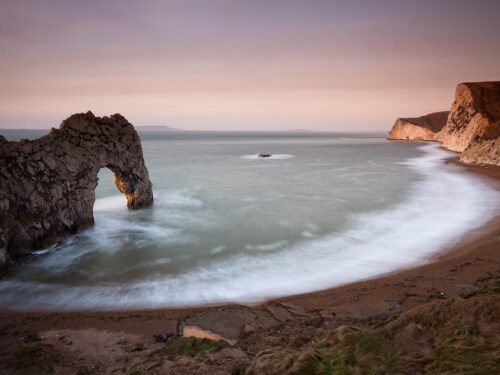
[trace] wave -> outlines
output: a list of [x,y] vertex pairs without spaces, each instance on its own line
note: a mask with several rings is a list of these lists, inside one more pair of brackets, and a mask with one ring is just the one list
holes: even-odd
[[[175,192],[166,192],[160,191],[155,193],[153,204],[155,207],[162,208],[192,207],[197,208],[203,206],[203,202],[191,196]],[[115,212],[119,211],[123,212],[127,212],[127,202],[126,198],[123,194],[119,194],[108,197],[95,199],[93,211],[97,214]]]
[[261,245],[252,245],[248,244],[244,247],[248,250],[257,251],[270,251],[278,249],[283,247],[288,244],[288,241],[284,240],[283,240],[273,243]]
[[114,212],[118,211],[125,212],[127,211],[127,202],[126,197],[122,194],[116,195],[109,197],[97,199],[95,200],[93,209],[94,213],[101,213]]
[[220,245],[222,246],[218,246],[211,249],[210,252],[212,254],[216,254],[221,252],[225,250],[226,250],[226,246],[224,245]]
[[184,195],[180,193],[176,193],[160,192],[155,198],[153,204],[155,207],[164,208],[175,208],[179,207],[186,208],[190,207],[194,208],[198,208],[203,206],[203,202],[200,200],[188,195]]
[[[280,296],[314,291],[380,275],[394,270],[425,263],[438,251],[456,242],[463,234],[483,225],[498,212],[500,194],[474,176],[460,172],[459,167],[444,165],[441,160],[452,155],[433,144],[422,146],[423,156],[406,160],[405,164],[419,174],[420,178],[407,193],[407,200],[383,211],[352,215],[353,227],[340,233],[304,239],[300,242],[289,246],[284,243],[254,246],[256,250],[268,250],[272,247],[274,251],[262,251],[245,253],[205,262],[184,273],[164,275],[155,274],[135,282],[72,287],[45,283],[10,280],[2,282],[0,304],[14,308],[101,309],[115,309],[157,307],[175,307],[215,303],[237,302],[252,303]],[[217,253],[225,248],[213,248],[210,252]]]

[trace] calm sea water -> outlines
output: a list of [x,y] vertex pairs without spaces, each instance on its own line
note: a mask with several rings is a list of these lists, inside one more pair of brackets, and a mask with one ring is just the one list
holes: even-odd
[[[152,207],[137,211],[127,211],[125,199],[114,186],[111,171],[100,171],[94,211],[96,226],[40,252],[40,256],[11,278],[0,282],[0,307],[28,309],[79,309],[94,308],[115,309],[182,306],[228,302],[256,302],[267,298],[317,290],[365,278],[427,261],[432,254],[453,243],[465,232],[486,222],[498,207],[499,195],[475,177],[460,172],[460,167],[443,164],[442,159],[451,155],[434,144],[386,141],[383,133],[368,133],[144,132],[141,136],[146,161],[154,188],[155,201]],[[8,139],[40,136],[38,132],[2,131]],[[265,159],[256,158],[257,153],[272,153],[273,157]]]

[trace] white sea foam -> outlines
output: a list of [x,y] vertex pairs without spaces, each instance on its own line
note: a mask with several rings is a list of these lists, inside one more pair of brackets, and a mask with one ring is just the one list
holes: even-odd
[[155,207],[164,208],[176,208],[180,207],[185,208],[185,207],[198,208],[203,206],[203,202],[198,199],[178,193],[159,192],[157,196],[156,195],[153,203]]
[[286,159],[290,159],[295,157],[295,155],[287,154],[272,154],[271,156],[267,157],[259,157],[259,155],[258,154],[255,154],[251,155],[244,155],[240,157],[244,159],[261,160],[270,160],[268,159],[277,160],[275,159],[281,160]]
[[289,242],[285,240],[281,240],[283,241],[278,241],[274,243],[259,245],[252,245],[248,244],[244,247],[248,250],[265,251],[269,251],[278,249],[284,247]]
[[[500,194],[487,186],[477,177],[457,171],[458,167],[443,165],[442,159],[451,155],[432,144],[421,146],[425,156],[407,160],[406,165],[418,173],[420,178],[408,193],[405,200],[386,210],[352,215],[352,227],[337,233],[312,238],[287,246],[286,240],[260,245],[249,245],[248,249],[264,251],[238,254],[200,264],[183,273],[163,275],[156,274],[146,279],[128,283],[104,283],[97,286],[79,286],[75,287],[14,279],[2,282],[0,293],[0,305],[16,308],[54,308],[58,309],[168,307],[229,302],[255,302],[272,297],[313,291],[375,276],[398,269],[427,262],[433,254],[456,241],[463,234],[486,223],[498,211]],[[136,223],[126,223],[127,229],[164,241],[178,238],[179,232],[162,233],[164,229]],[[110,232],[98,233],[99,241],[105,241]],[[47,262],[61,257],[57,255],[45,257]],[[114,226],[107,218],[104,225]],[[68,257],[75,256],[75,252],[68,251]],[[318,227],[310,226],[307,230],[312,231]],[[217,254],[218,247],[211,250]],[[107,244],[112,247],[113,239]]]
[[302,236],[307,237],[314,237],[314,234],[312,232],[308,231],[303,231],[301,232]]
[[96,199],[94,203],[94,212],[99,213],[114,212],[119,211],[126,212],[127,208],[127,202],[126,197],[122,194],[117,195],[105,198]]
[[225,245],[220,245],[222,246],[218,246],[211,249],[210,252],[211,254],[215,254],[219,253],[223,251],[227,248]]
[[40,250],[38,250],[33,252],[34,255],[41,255],[46,254],[50,252],[50,249],[48,248]]
[[167,257],[162,258],[156,259],[156,260],[146,264],[145,266],[148,266],[150,264],[157,265],[161,265],[168,264],[172,262],[172,259]]

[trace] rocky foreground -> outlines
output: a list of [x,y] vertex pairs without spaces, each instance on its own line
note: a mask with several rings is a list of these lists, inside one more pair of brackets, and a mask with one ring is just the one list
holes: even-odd
[[455,100],[449,112],[439,112],[416,118],[401,118],[397,120],[388,135],[388,139],[395,140],[415,140],[438,141],[442,142],[444,147],[461,153],[460,160],[466,163],[500,165],[500,81],[494,82],[484,82],[462,83],[457,86]]
[[93,208],[98,171],[102,168],[112,169],[117,187],[127,198],[129,209],[136,209],[149,205],[153,199],[152,187],[144,161],[139,137],[131,124],[122,116],[118,114],[102,118],[96,117],[91,112],[76,114],[63,121],[58,129],[53,128],[49,134],[38,139],[9,142],[0,135],[0,270],[8,262],[30,254],[34,250],[43,248],[60,239],[94,225]]
[[[130,375],[157,374],[305,375],[363,374],[497,374],[500,367],[500,283],[496,282],[478,290],[464,293],[460,296],[447,299],[437,299],[404,313],[378,316],[363,319],[328,317],[316,317],[287,305],[289,316],[296,315],[280,324],[273,324],[269,315],[269,326],[247,332],[235,347],[225,340],[179,336],[175,333],[154,335],[154,342],[145,343],[140,335],[99,329],[51,329],[40,332],[30,332],[27,327],[3,326],[0,341],[0,372],[7,374],[126,374]],[[5,345],[9,337],[17,341],[17,345]],[[239,310],[225,307],[230,315]],[[148,331],[148,320],[143,323],[143,331]]]

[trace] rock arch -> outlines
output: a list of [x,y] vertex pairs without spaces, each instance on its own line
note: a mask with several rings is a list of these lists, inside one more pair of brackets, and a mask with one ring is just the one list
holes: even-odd
[[151,204],[153,199],[152,186],[144,161],[140,139],[133,127],[124,117],[119,114],[101,118],[95,116],[90,112],[73,115],[63,121],[58,129],[53,128],[49,134],[31,141],[8,142],[4,137],[0,136],[0,269],[8,260],[29,254],[34,250],[45,247],[58,240],[93,225],[93,208],[98,171],[102,168],[109,168],[114,174],[115,183],[120,191],[126,196],[128,209],[138,209]]

